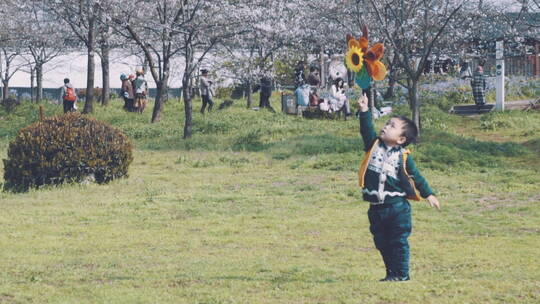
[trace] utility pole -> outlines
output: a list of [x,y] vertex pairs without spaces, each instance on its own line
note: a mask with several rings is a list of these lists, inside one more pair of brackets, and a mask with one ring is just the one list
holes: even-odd
[[504,46],[503,42],[504,41],[500,40],[496,42],[496,104],[495,106],[496,110],[504,111],[505,95],[505,77]]

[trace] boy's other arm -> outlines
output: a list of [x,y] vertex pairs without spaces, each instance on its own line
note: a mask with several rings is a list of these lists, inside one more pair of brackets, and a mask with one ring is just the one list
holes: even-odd
[[373,124],[371,111],[369,111],[367,95],[366,97],[365,93],[359,98],[358,103],[360,110],[360,133],[362,138],[364,142],[364,150],[367,151],[371,148],[377,137]]
[[430,187],[427,181],[420,173],[410,153],[407,159],[407,172],[412,176],[415,183],[415,187],[420,193],[421,197],[427,199],[428,203],[431,207],[435,207],[440,210],[440,204],[433,191]]

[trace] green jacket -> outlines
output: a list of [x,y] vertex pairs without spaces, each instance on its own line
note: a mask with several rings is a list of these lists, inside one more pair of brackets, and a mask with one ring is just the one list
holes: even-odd
[[382,140],[379,140],[374,129],[371,111],[360,112],[360,132],[364,142],[365,155],[358,172],[359,178],[359,185],[362,189],[363,195],[363,199],[374,204],[393,203],[401,200],[405,197],[414,200],[419,200],[428,196],[434,194],[424,177],[420,174],[408,149],[398,146],[390,148],[386,146]]

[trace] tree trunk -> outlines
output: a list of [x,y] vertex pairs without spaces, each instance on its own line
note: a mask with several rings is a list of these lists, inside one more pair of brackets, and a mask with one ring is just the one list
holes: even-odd
[[326,88],[326,70],[324,56],[325,56],[324,52],[324,48],[325,47],[321,46],[320,55],[320,76],[321,80],[320,84],[322,88]]
[[42,90],[43,84],[43,64],[41,63],[37,63],[35,68],[36,72],[36,102],[41,102],[43,89]]
[[265,91],[264,93],[266,83],[264,83],[263,78],[261,78],[260,83],[260,88],[259,93],[260,91],[259,98],[259,106],[261,109],[264,108],[268,108],[269,106],[269,101]]
[[86,99],[84,108],[83,113],[88,114],[93,112],[93,97],[95,67],[94,56],[95,32],[94,22],[94,18],[90,16],[89,21],[88,30],[87,53],[88,57],[87,66],[87,78],[86,95]]
[[3,95],[3,99],[5,99],[9,98],[9,80],[7,79],[3,79],[5,80],[2,80],[3,85],[3,89],[2,91]]
[[410,106],[412,113],[412,119],[416,125],[418,129],[419,134],[417,135],[420,135],[421,124],[419,123],[421,122],[420,117],[420,105],[418,99],[418,80],[416,79],[411,79],[410,84],[411,84],[408,89],[408,93],[410,102]]
[[394,78],[391,76],[390,75],[388,82],[388,87],[384,96],[384,99],[390,99],[395,97],[395,95],[394,91],[396,82]]
[[168,95],[168,79],[163,79],[156,84],[156,95],[154,107],[152,116],[151,123],[156,123],[160,121],[161,119],[161,115],[164,103],[166,102]]
[[184,96],[185,116],[184,134],[183,137],[185,139],[191,138],[192,134],[192,128],[193,124],[192,117],[192,87],[191,78],[193,59],[193,50],[191,45],[187,43],[185,50],[186,50],[185,57],[185,67],[182,84]]
[[252,93],[253,89],[252,86],[252,82],[253,81],[249,80],[247,82],[247,109],[250,109],[252,105]]
[[384,96],[384,99],[390,99],[395,97],[395,93],[394,92],[397,76],[397,67],[399,64],[399,59],[395,53],[394,55],[391,64],[389,73],[388,82],[388,88]]
[[31,98],[31,99],[32,104],[35,100],[35,88],[34,84],[35,74],[35,68],[31,68],[30,71],[30,78],[31,94],[30,92]]
[[183,137],[184,139],[191,138],[192,134],[192,110],[191,91],[191,87],[189,79],[189,76],[186,68],[186,72],[184,74],[183,83],[182,81],[183,89],[185,112],[185,118],[184,133]]
[[162,105],[163,85],[164,85],[162,80],[161,80],[156,83],[156,93],[153,111],[151,121],[151,123],[155,123],[160,121],[161,117],[160,117]]
[[163,63],[163,74],[159,76],[162,78],[156,82],[156,89],[157,89],[154,107],[152,116],[151,123],[155,123],[160,121],[163,107],[164,103],[167,101],[168,95],[168,80],[170,72],[169,59],[164,56]]
[[110,84],[110,80],[109,57],[109,48],[108,41],[105,40],[101,45],[101,57],[102,79],[102,91],[101,102],[102,106],[109,106]]

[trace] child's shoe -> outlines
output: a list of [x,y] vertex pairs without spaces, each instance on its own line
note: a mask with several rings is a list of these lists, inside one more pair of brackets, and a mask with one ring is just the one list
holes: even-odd
[[381,281],[392,281],[396,282],[405,281],[409,281],[411,277],[407,276],[402,277],[398,276],[392,276],[384,279]]
[[392,271],[393,270],[387,269],[386,270],[386,274],[385,278],[378,280],[381,282],[387,281],[391,278],[395,276],[394,275]]

